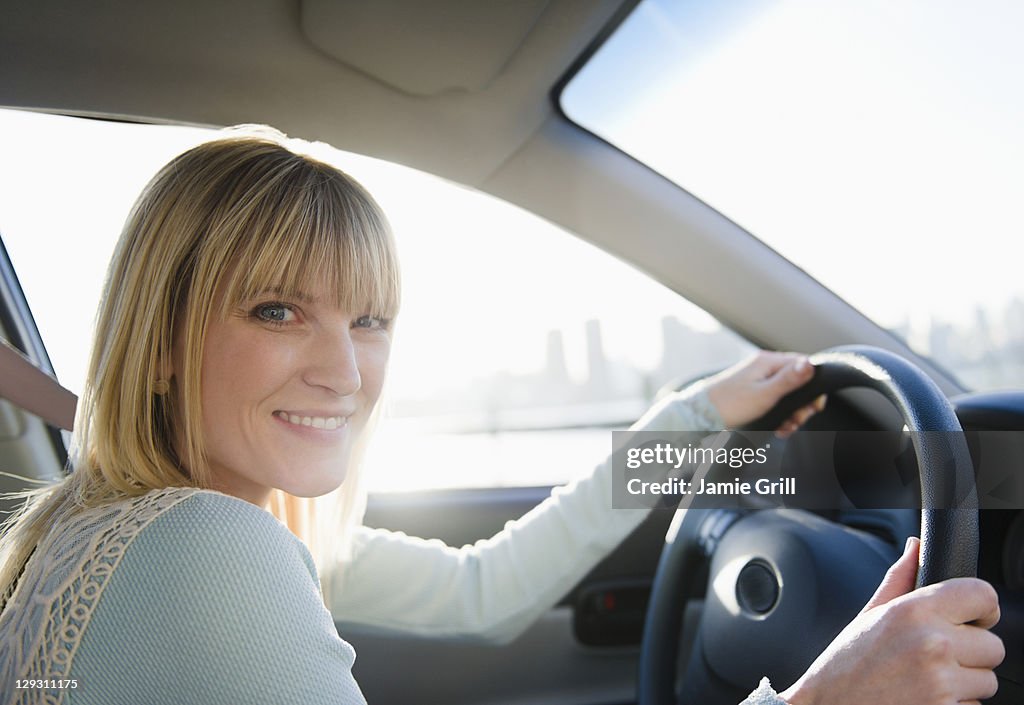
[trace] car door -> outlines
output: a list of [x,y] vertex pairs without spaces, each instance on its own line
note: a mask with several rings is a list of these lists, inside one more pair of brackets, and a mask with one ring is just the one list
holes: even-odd
[[[66,446],[67,437],[58,429],[9,400],[11,379],[0,379],[0,485],[0,515],[6,516],[17,508],[19,501],[17,497],[6,494],[20,492],[35,487],[33,480],[54,480],[60,477],[67,459]],[[14,351],[40,370],[52,375],[53,370],[5,248],[2,243],[3,231],[0,231],[0,343]],[[18,390],[33,395],[34,389]]]

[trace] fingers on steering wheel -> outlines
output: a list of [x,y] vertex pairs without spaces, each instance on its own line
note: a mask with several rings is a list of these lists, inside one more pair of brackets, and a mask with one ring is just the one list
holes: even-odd
[[[998,689],[998,678],[991,669],[961,669],[958,675],[959,688],[961,697],[977,697],[981,699],[987,699],[993,697]],[[963,705],[964,702],[981,702],[972,700],[958,700],[959,705]]]
[[957,624],[969,624],[986,629],[995,625],[1000,619],[999,597],[994,588],[987,582],[974,578],[954,578],[921,589],[937,596],[943,614],[951,622]]
[[764,378],[769,378],[797,362],[801,358],[806,358],[806,356],[799,353],[773,351],[769,350],[761,350],[756,353],[749,362],[750,367],[755,370]]
[[776,436],[781,439],[785,439],[792,435],[798,429],[797,425],[790,421],[785,421],[775,432]]
[[812,372],[812,367],[809,363],[807,356],[799,353],[783,353],[767,352],[758,357],[757,363],[763,382],[777,387],[784,390],[788,390],[805,382]]
[[827,401],[826,395],[821,395],[811,403],[799,409],[777,429],[776,435],[781,438],[786,438],[794,433],[810,419],[815,414],[823,410]]
[[954,628],[955,635],[952,641],[955,657],[960,665],[967,668],[992,669],[999,665],[1004,659],[1006,654],[1003,642],[999,637],[986,629],[968,625],[960,625]]

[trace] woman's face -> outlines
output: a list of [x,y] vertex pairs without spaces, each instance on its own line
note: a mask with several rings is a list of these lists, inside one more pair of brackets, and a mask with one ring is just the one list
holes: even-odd
[[390,322],[361,311],[343,311],[334,306],[323,284],[312,286],[299,297],[284,300],[272,290],[232,308],[225,320],[211,319],[206,337],[201,373],[202,432],[215,489],[262,505],[273,487],[297,496],[318,496],[337,488],[345,478],[352,448],[380,395],[390,348]]

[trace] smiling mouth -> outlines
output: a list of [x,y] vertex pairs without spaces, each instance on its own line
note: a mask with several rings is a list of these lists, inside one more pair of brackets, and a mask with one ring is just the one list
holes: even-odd
[[277,411],[273,414],[278,418],[293,425],[309,427],[317,429],[334,430],[347,424],[347,417],[343,416],[332,416],[328,417],[314,416],[301,416],[288,413],[284,411]]

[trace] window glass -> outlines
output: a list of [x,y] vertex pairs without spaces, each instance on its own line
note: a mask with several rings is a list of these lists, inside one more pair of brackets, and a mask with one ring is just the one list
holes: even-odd
[[1024,21],[1024,4],[1010,0],[984,0],[974,3],[929,0],[836,2],[813,0],[740,0],[718,4],[691,0],[644,0],[568,85],[560,100],[569,117],[651,166],[756,235],[879,323],[954,373],[966,386],[980,389],[1024,385],[1024,289],[1019,273],[1024,215],[1017,202],[1024,186],[1024,44],[1019,37]]
[[[588,471],[611,449],[609,428],[626,426],[643,412],[661,385],[724,367],[748,352],[751,346],[701,311],[636,270],[533,215],[494,198],[414,170],[316,145],[311,151],[355,176],[374,194],[391,220],[403,264],[403,307],[396,326],[386,397],[386,412],[367,457],[370,489],[397,490],[442,487],[553,484]],[[117,123],[0,110],[3,158],[0,170],[0,229],[60,381],[77,393],[82,389],[92,328],[107,261],[132,202],[155,171],[177,153],[216,134],[206,129]]]

